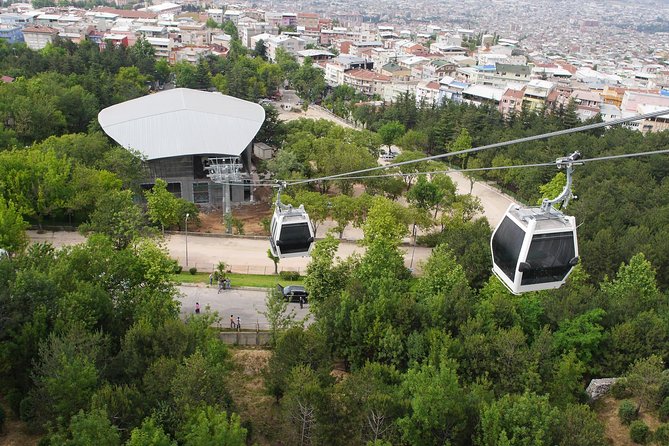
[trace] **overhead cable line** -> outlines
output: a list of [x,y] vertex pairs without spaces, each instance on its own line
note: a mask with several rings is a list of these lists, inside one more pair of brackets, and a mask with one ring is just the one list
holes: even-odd
[[[394,172],[385,174],[358,176],[350,176],[334,178],[330,177],[325,177],[317,179],[320,181],[348,180],[359,180],[374,179],[394,177],[403,177],[434,174],[465,173],[472,172],[503,170],[525,168],[552,167],[556,165],[556,161],[550,162],[528,164],[499,166],[461,169],[436,170],[409,172]],[[586,159],[580,159],[578,163],[584,163],[648,156],[664,154],[669,154],[669,149],[662,150],[616,155],[611,155]],[[301,184],[296,182],[294,183],[287,183],[287,185],[296,184]],[[383,166],[385,169],[389,166]],[[276,184],[272,187],[278,187]]]
[[497,148],[515,144],[530,142],[599,128],[616,125],[659,116],[669,114],[669,109],[655,111],[624,118],[620,118],[606,122],[597,123],[536,135],[521,138],[462,150],[395,163],[383,166],[379,166],[348,172],[315,178],[286,182],[287,186],[304,184],[340,178],[380,170],[444,158],[477,152],[489,149]]

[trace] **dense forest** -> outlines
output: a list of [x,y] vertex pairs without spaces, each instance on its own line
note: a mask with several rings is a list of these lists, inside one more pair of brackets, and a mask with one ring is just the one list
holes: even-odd
[[[266,63],[259,51],[247,53],[236,40],[227,58],[205,58],[197,66],[156,63],[149,45],[141,41],[131,48],[57,42],[38,52],[0,42],[0,73],[17,79],[0,87],[0,242],[11,255],[0,258],[0,394],[10,410],[43,436],[42,445],[300,444],[305,445],[606,445],[603,425],[582,391],[592,377],[623,377],[612,389],[635,441],[669,444],[668,424],[646,425],[647,415],[666,423],[669,412],[669,376],[664,371],[669,355],[669,236],[669,193],[665,179],[669,158],[658,156],[586,164],[577,168],[574,187],[579,199],[567,208],[578,220],[581,262],[562,289],[513,296],[490,274],[489,227],[474,196],[458,193],[447,174],[428,174],[448,167],[469,168],[549,162],[578,150],[587,158],[667,148],[669,132],[645,135],[625,128],[603,129],[392,169],[401,176],[356,180],[365,193],[355,193],[352,181],[341,179],[290,188],[286,202],[305,203],[316,225],[330,217],[338,224],[336,233],[317,243],[305,278],[315,322],[307,327],[280,320],[263,381],[263,392],[271,397],[272,423],[242,417],[232,395],[230,352],[209,328],[217,316],[206,312],[181,321],[172,275],[175,265],[160,248],[157,228],[177,227],[188,207],[160,186],[144,195],[146,208],[136,205],[143,162],[102,135],[95,119],[100,108],[148,93],[158,83],[218,90],[253,101],[270,94],[287,78],[309,104],[324,95],[322,76],[309,62],[299,65],[284,53],[277,64]],[[284,125],[271,110],[259,138],[278,147],[276,158],[261,167],[280,180],[311,178],[374,166],[382,144],[400,146],[398,162],[580,125],[572,106],[536,113],[526,110],[504,119],[494,107],[462,105],[420,106],[411,95],[385,106],[362,104],[352,92],[336,88],[322,102],[365,130],[344,129],[326,121],[298,120]],[[524,168],[477,173],[526,203],[536,203],[558,178],[556,168]],[[91,235],[85,245],[58,250],[46,245],[27,245],[26,222],[54,221],[71,221]],[[425,235],[416,241],[435,247],[418,278],[404,266],[401,241],[419,226]],[[337,238],[348,224],[363,228],[365,255],[336,259]],[[336,363],[344,377],[331,374]]]

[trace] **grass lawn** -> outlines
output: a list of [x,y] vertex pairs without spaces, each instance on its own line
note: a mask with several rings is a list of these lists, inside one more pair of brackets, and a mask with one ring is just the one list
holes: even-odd
[[[242,274],[237,274],[231,273],[226,275],[231,281],[232,287],[243,286],[270,288],[275,287],[278,282],[285,286],[290,284],[295,285],[303,285],[303,280],[293,281],[287,281],[283,280],[277,275]],[[183,283],[209,283],[209,273],[197,273],[193,275],[186,271],[172,277],[176,282]]]

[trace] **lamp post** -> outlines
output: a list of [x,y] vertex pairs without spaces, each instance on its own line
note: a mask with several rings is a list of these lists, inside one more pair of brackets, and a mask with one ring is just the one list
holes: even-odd
[[185,218],[185,259],[186,265],[188,268],[188,223],[189,213],[186,213]]

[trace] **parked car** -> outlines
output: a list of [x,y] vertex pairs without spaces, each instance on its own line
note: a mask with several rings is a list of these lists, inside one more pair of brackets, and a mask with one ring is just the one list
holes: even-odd
[[277,288],[282,294],[285,300],[292,302],[299,302],[301,297],[303,297],[306,304],[308,297],[309,294],[303,286],[297,285],[282,286],[281,284],[277,284]]

